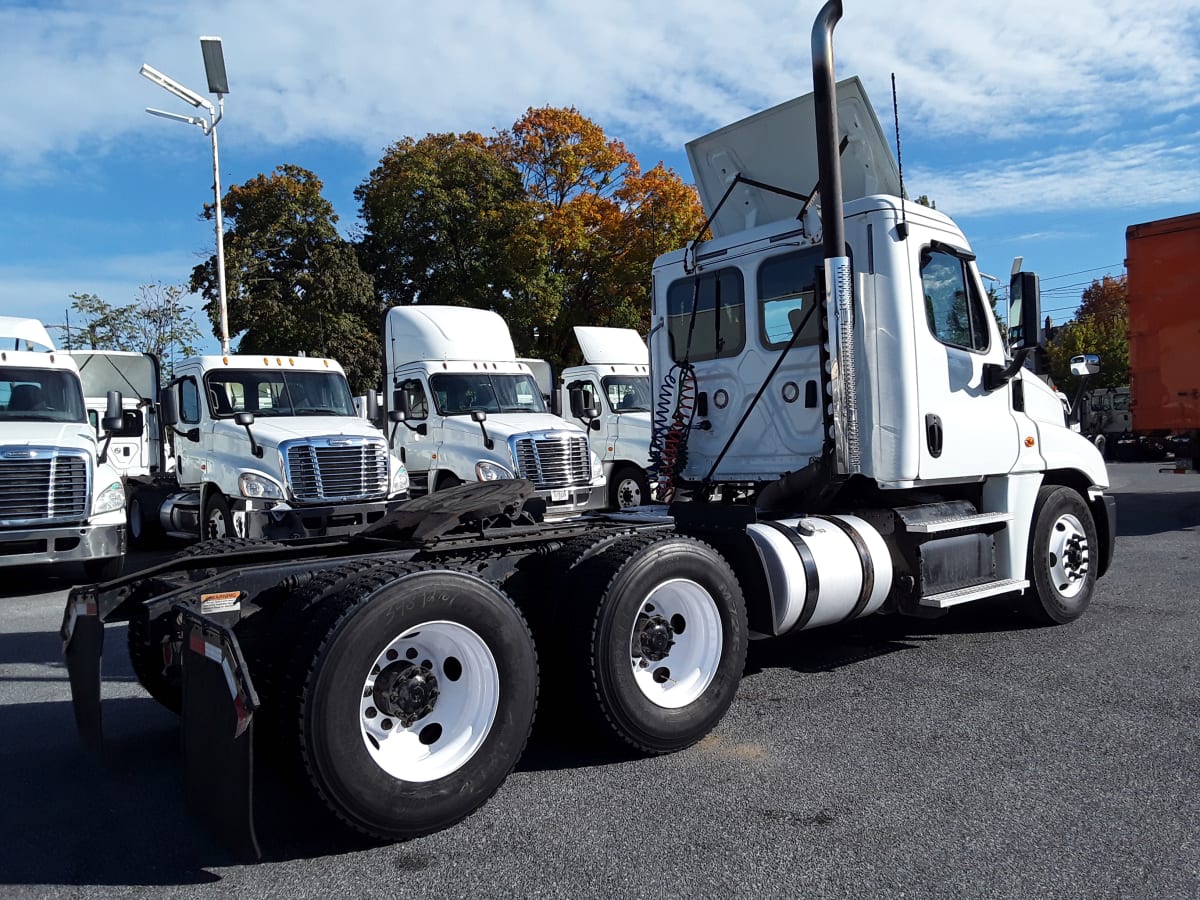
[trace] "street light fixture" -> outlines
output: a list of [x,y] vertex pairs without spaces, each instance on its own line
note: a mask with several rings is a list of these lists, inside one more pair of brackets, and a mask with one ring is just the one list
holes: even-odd
[[140,71],[141,75],[197,109],[203,109],[208,115],[183,115],[153,108],[145,109],[152,115],[197,126],[211,138],[214,184],[218,287],[222,354],[226,356],[230,353],[223,241],[223,227],[217,134],[216,127],[223,115],[223,96],[229,92],[220,37],[202,35],[200,39],[209,92],[217,95],[217,105],[149,65],[144,63]]

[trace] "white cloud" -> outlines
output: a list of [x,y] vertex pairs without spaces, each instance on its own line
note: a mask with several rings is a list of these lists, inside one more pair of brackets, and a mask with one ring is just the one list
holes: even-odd
[[[286,5],[227,0],[186,0],[170,5],[150,0],[66,0],[54,4],[7,7],[0,12],[0,27],[6,35],[6,70],[23,80],[0,107],[0,165],[25,177],[46,176],[45,159],[138,140],[159,140],[166,123],[153,123],[140,111],[146,104],[173,108],[174,99],[136,74],[144,60],[196,89],[205,86],[197,35],[222,34],[231,87],[225,140],[280,145],[314,138],[353,143],[374,157],[399,135],[508,126],[529,105],[575,104],[614,135],[676,151],[684,139],[809,90],[809,14],[790,0],[763,0],[753,3],[612,0],[600,6],[562,0],[443,0],[437,4],[414,0],[298,0]],[[1200,73],[1200,7],[1192,0],[1059,0],[1011,0],[1006,4],[933,0],[916,5],[863,0],[850,4],[836,36],[839,74],[860,73],[882,110],[887,104],[890,72],[897,72],[908,128],[943,137],[1036,138],[1050,122],[1057,132],[1101,133],[1117,126],[1127,113],[1195,107]]]

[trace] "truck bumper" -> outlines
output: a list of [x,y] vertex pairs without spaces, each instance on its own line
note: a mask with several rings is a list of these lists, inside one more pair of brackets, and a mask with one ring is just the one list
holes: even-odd
[[235,516],[244,515],[244,536],[252,538],[279,539],[332,536],[357,533],[403,503],[403,499],[352,504],[306,507],[277,506],[271,509],[249,509],[235,512]]
[[123,556],[126,551],[127,536],[125,523],[99,525],[84,525],[6,530],[0,531],[0,567],[20,565],[65,563]]
[[591,485],[582,487],[571,487],[552,489],[540,489],[535,492],[535,497],[544,500],[546,504],[545,518],[559,518],[579,514],[588,508],[593,489]]

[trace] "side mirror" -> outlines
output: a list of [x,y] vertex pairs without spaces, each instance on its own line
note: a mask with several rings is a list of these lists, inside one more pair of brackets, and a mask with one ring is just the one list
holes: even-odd
[[1042,345],[1040,294],[1040,282],[1036,272],[1015,272],[1010,281],[1010,327],[1009,331],[1010,345],[1013,351]]
[[485,423],[487,419],[487,414],[485,410],[479,409],[472,409],[470,415],[472,420],[480,425],[481,430],[485,447],[490,450],[494,448],[494,440],[488,435]]
[[164,426],[171,427],[179,423],[179,417],[177,393],[173,388],[163,388],[159,394],[160,418]]
[[101,423],[105,431],[112,435],[123,435],[125,430],[125,422],[122,407],[123,399],[120,391],[107,391],[106,412]]
[[1079,377],[1094,375],[1098,374],[1101,370],[1101,360],[1099,356],[1095,354],[1085,354],[1073,357],[1070,361],[1070,368],[1071,374]]
[[572,387],[568,391],[571,415],[575,418],[582,419],[586,419],[595,418],[598,414],[598,410],[593,406],[585,406],[586,401],[584,389]]
[[403,409],[391,409],[388,414],[388,421],[392,423],[400,423],[405,421],[407,417]]
[[487,414],[485,410],[481,409],[472,409],[470,415],[473,422],[482,423],[487,420]]
[[378,425],[380,420],[379,415],[380,411],[378,393],[373,389],[368,389],[366,396],[366,419],[373,424]]
[[235,414],[234,420],[237,425],[247,427],[253,424],[255,420],[254,414],[250,412],[239,412]]

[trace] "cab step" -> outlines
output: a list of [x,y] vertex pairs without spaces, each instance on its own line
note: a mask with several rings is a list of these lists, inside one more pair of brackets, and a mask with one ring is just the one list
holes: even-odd
[[912,523],[905,526],[908,533],[919,534],[931,534],[973,529],[980,526],[1006,523],[1013,520],[1013,514],[1008,512],[985,512],[962,516],[955,516]]
[[1030,582],[1025,579],[1005,579],[928,595],[920,599],[921,606],[943,609],[963,603],[1011,592],[1022,590],[1029,587]]

